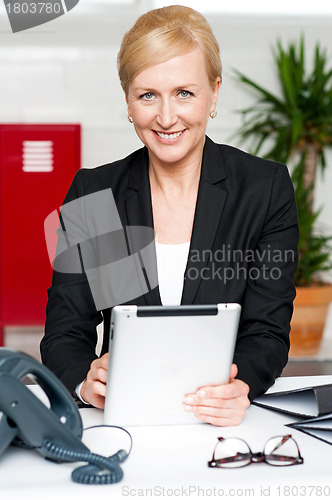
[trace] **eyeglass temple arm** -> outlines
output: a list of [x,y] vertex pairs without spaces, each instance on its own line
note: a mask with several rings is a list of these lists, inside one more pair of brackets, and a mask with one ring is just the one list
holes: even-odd
[[[274,451],[275,451],[281,447],[282,445],[290,439],[292,439],[292,435],[290,433],[289,435],[285,435],[280,442],[272,451],[270,455],[272,455]],[[299,447],[296,441],[293,439],[294,442],[297,448],[298,454],[299,459],[302,459],[303,460],[301,455],[300,452]]]
[[292,457],[285,455],[275,455],[271,454],[265,455],[265,460],[268,460],[276,462],[289,462],[290,458],[291,459],[297,463],[303,463],[303,459],[301,456],[299,450],[298,452],[298,457]]
[[282,439],[279,444],[277,444],[271,452],[271,454],[278,449],[286,442],[291,438],[292,438],[292,435],[284,435]]
[[241,460],[245,457],[247,458],[249,454],[245,453],[238,453],[235,455],[228,457],[221,458],[219,459],[215,459],[215,455],[213,451],[213,453],[212,460],[207,463],[211,464],[215,463],[216,465],[217,463],[222,464],[235,462]]

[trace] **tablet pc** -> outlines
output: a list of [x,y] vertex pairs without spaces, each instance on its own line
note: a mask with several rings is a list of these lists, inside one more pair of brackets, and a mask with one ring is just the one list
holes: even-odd
[[241,308],[240,304],[230,304],[175,306],[117,306],[112,309],[107,387],[104,418],[105,424],[122,426],[151,425],[171,425],[201,423],[195,416],[183,410],[183,400],[186,394],[193,392],[205,385],[216,385],[228,382],[234,351]]

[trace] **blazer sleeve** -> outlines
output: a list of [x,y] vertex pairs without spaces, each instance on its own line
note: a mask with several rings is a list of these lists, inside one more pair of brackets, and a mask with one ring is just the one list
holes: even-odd
[[[84,380],[93,360],[97,357],[95,351],[97,340],[96,326],[103,320],[101,312],[96,309],[85,272],[70,273],[53,270],[52,284],[48,291],[48,300],[46,312],[45,334],[40,345],[42,362],[55,373],[71,393],[77,385]],[[76,174],[62,206],[85,195],[84,178],[84,170],[80,170]],[[58,249],[60,242],[62,231],[58,231]]]
[[293,186],[286,165],[278,165],[274,174],[266,216],[256,249],[255,256],[250,264],[247,284],[242,303],[242,310],[236,347],[234,361],[238,366],[238,378],[244,380],[250,387],[249,396],[251,400],[268,389],[281,373],[288,360],[290,323],[293,310],[293,301],[296,295],[293,280],[297,264],[298,232],[298,219]]

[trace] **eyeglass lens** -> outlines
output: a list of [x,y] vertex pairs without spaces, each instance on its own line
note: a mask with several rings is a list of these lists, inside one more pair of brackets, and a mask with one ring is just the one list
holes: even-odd
[[241,439],[235,438],[226,438],[225,440],[219,441],[215,449],[214,457],[216,462],[217,466],[229,468],[233,468],[240,467],[247,465],[251,462],[251,451],[249,447],[246,442]]
[[265,461],[271,465],[277,466],[288,465],[294,464],[299,456],[299,453],[297,445],[293,438],[289,436],[279,436],[272,438],[266,443],[264,451]]

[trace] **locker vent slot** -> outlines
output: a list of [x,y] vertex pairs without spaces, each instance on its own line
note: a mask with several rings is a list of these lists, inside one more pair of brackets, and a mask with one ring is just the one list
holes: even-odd
[[49,172],[53,171],[54,167],[53,152],[53,141],[30,141],[27,140],[23,141],[22,156],[22,168],[24,172]]

